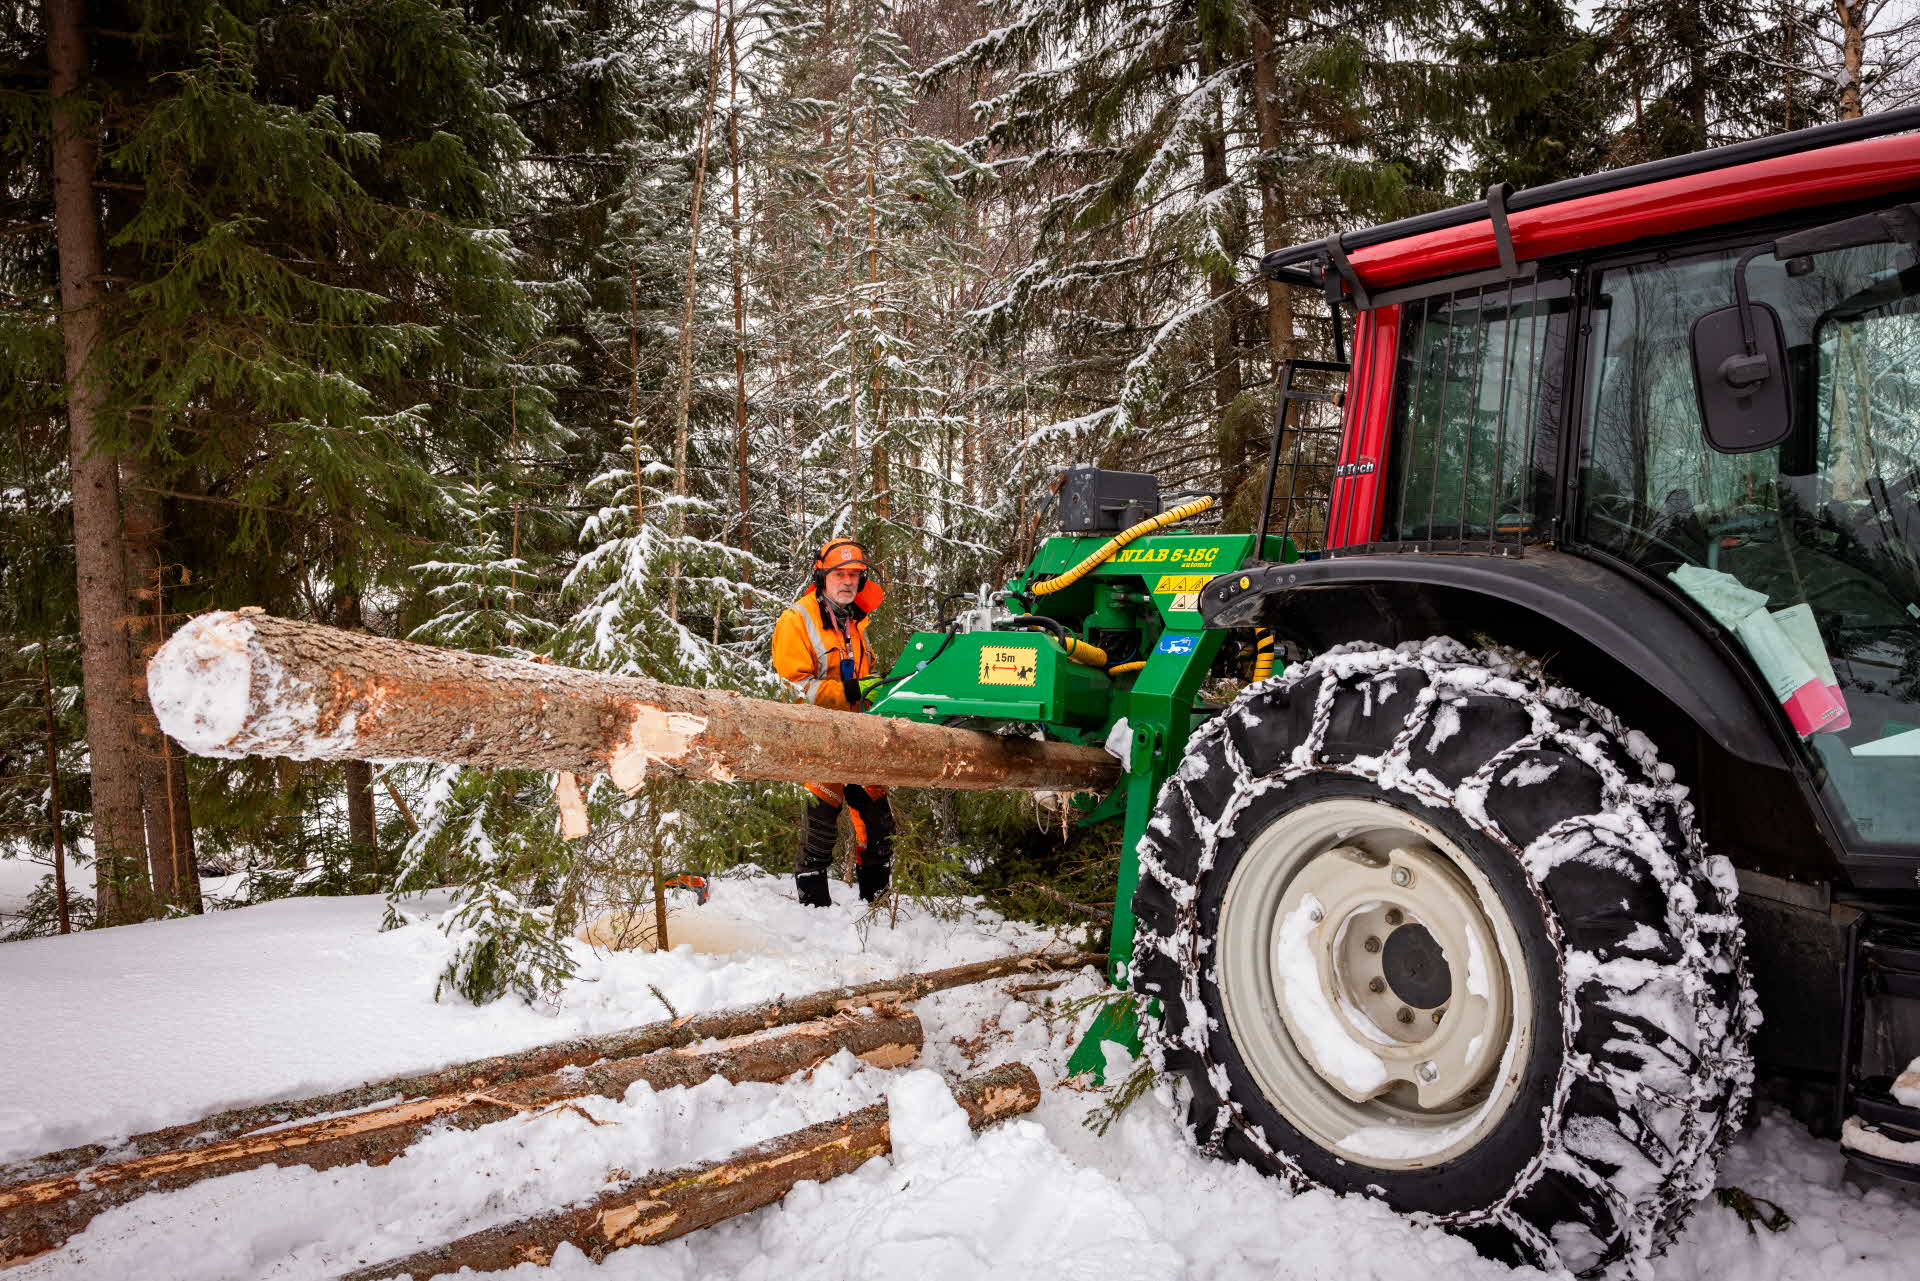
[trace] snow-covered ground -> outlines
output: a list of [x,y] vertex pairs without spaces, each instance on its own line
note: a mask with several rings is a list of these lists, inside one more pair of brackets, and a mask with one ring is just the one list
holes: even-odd
[[[782,1204],[665,1245],[621,1250],[597,1265],[569,1249],[547,1269],[523,1265],[520,1278],[1028,1278],[1487,1278],[1540,1275],[1484,1261],[1463,1243],[1360,1198],[1290,1193],[1244,1168],[1202,1158],[1186,1145],[1164,1093],[1144,1098],[1103,1138],[1081,1124],[1104,1096],[1059,1084],[1078,1030],[1048,1005],[1099,990],[1090,970],[1053,992],[1011,996],[1007,980],[933,995],[916,1005],[930,1036],[919,1068],[882,1071],[841,1056],[789,1085],[705,1085],[584,1102],[600,1127],[569,1111],[428,1136],[388,1166],[253,1171],[142,1199],[103,1215],[61,1250],[15,1270],[13,1278],[273,1279],[326,1277],[597,1192],[616,1168],[634,1172],[695,1162],[892,1097],[897,1151],[836,1182],[798,1187]],[[1041,945],[1045,936],[981,913],[948,922],[913,912],[896,928],[861,924],[854,904],[817,913],[794,904],[783,879],[724,879],[703,909],[709,952],[590,954],[554,1010],[432,1002],[432,986],[447,944],[427,922],[381,934],[378,898],[306,899],[64,938],[0,945],[0,1161],[190,1119],[224,1107],[301,1095],[663,1016],[658,990],[682,1014]],[[1739,1277],[1775,1281],[1910,1281],[1920,1274],[1920,1197],[1844,1183],[1839,1151],[1772,1115],[1736,1145],[1722,1178],[1794,1215],[1787,1231],[1752,1233],[1734,1213],[1709,1201],[1653,1274],[1662,1279]],[[1038,1112],[976,1136],[959,1131],[931,1069],[955,1078],[1014,1058],[1030,1064],[1049,1090]]]

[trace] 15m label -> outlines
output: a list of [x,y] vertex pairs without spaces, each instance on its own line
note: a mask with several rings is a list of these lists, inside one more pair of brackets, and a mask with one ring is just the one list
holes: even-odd
[[1036,685],[1037,652],[1033,647],[1015,646],[985,646],[980,650],[978,683],[984,685],[1015,686],[1032,686]]

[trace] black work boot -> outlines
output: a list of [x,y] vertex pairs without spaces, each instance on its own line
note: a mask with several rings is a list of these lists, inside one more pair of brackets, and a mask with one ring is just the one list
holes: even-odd
[[862,901],[870,902],[889,888],[891,875],[891,862],[863,862],[858,865],[856,870],[859,895]]
[[827,873],[823,871],[797,873],[795,877],[799,901],[802,905],[818,907],[831,907]]

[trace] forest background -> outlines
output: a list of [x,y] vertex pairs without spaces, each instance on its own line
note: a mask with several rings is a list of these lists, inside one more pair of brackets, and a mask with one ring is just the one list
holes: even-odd
[[[562,843],[544,774],[435,767],[188,758],[160,734],[144,699],[144,660],[187,616],[239,606],[437,644],[781,697],[764,660],[774,617],[803,588],[813,548],[834,534],[860,538],[882,565],[889,601],[872,628],[883,656],[936,619],[945,596],[1006,579],[1031,550],[1050,478],[1070,462],[1158,473],[1164,489],[1216,494],[1218,528],[1252,528],[1279,360],[1332,354],[1324,309],[1255,275],[1263,251],[1480,196],[1899,106],[1915,99],[1920,23],[1902,0],[766,0],[5,0],[0,18],[0,855],[47,869],[0,939],[96,927],[283,896],[459,887],[450,987],[473,1000],[551,990],[568,972],[562,940],[584,922],[654,901],[668,877],[790,862],[802,796],[792,785],[595,787],[589,838]],[[1024,796],[901,794],[900,891],[983,894],[1000,910],[1044,920],[1099,918],[1117,857],[1115,832],[1071,829]],[[93,866],[93,893],[65,883],[65,859]]]

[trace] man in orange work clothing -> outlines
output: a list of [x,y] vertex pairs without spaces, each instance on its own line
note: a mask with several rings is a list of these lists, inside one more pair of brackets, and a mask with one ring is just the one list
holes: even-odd
[[[824,708],[864,711],[876,658],[865,634],[872,614],[885,595],[879,583],[869,579],[870,565],[863,545],[843,537],[825,543],[814,558],[811,585],[778,619],[771,644],[774,670],[804,698]],[[794,870],[801,904],[829,907],[828,875],[841,811],[848,811],[856,840],[855,863],[860,898],[870,901],[889,887],[894,823],[885,788],[854,784],[806,783],[810,796]]]

